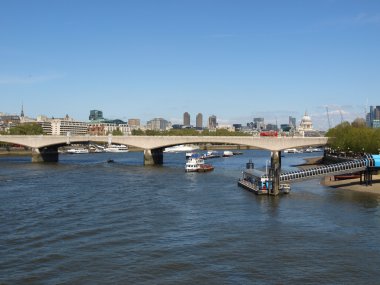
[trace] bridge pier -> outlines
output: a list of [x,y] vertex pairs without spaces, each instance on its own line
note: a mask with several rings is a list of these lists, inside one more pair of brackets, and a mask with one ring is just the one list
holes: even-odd
[[159,148],[155,149],[144,149],[144,165],[162,165],[163,163],[163,148]]
[[32,148],[32,162],[58,162],[58,146],[47,146],[49,147],[36,148]]
[[270,195],[274,195],[275,196],[279,194],[280,175],[281,173],[281,151],[275,151],[271,152],[271,169],[270,174],[272,181],[272,188],[269,193]]

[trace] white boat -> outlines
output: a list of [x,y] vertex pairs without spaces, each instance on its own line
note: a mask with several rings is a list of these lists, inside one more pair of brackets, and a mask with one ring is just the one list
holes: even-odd
[[89,150],[84,148],[71,148],[73,149],[69,149],[65,152],[72,154],[82,154],[89,153]]
[[127,146],[123,145],[112,144],[110,145],[109,145],[105,148],[104,149],[105,152],[127,152],[129,151]]
[[207,153],[203,155],[202,156],[203,159],[217,158],[222,156],[221,155],[219,152],[215,151],[207,151]]
[[89,152],[92,153],[100,153],[104,152],[104,147],[97,145],[90,145],[89,148]]
[[305,152],[309,152],[307,153],[314,152],[321,152],[324,150],[320,148],[314,148],[310,147],[306,149]]
[[291,189],[291,188],[290,184],[281,183],[279,186],[279,191],[284,194],[286,194],[290,193]]
[[194,150],[199,149],[199,146],[191,145],[175,145],[177,146],[168,147],[164,149],[164,152],[171,152],[173,153],[178,152],[190,152]]
[[197,172],[200,167],[200,165],[204,165],[204,160],[201,158],[190,157],[187,161],[185,167],[186,172]]
[[304,152],[295,148],[288,148],[290,149],[286,149],[285,148],[284,153],[300,153]]
[[229,157],[234,155],[232,151],[224,151],[223,153],[223,157]]

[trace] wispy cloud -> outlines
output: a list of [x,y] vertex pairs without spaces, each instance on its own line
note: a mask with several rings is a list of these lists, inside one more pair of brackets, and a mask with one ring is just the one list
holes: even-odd
[[362,24],[379,24],[380,22],[380,15],[379,13],[371,15],[366,13],[360,13],[353,19],[355,23]]
[[357,26],[362,25],[360,26],[369,25],[379,25],[380,23],[380,13],[371,13],[373,14],[363,12],[358,14],[354,15],[327,20],[321,23],[321,26],[334,27],[340,27],[340,28],[353,26]]
[[63,74],[59,74],[53,73],[55,74],[48,74],[36,75],[30,74],[22,76],[15,76],[3,75],[5,76],[0,75],[0,85],[9,85],[30,84],[39,83],[60,79],[64,77],[64,75]]

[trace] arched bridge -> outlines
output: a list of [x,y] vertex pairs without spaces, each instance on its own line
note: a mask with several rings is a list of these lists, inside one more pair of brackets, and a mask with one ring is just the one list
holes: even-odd
[[88,136],[46,136],[42,135],[30,136],[20,136],[2,135],[0,139],[1,142],[16,144],[33,148],[33,156],[32,161],[58,161],[58,147],[75,143],[104,142],[108,143],[123,144],[140,148],[144,150],[144,164],[162,164],[163,160],[163,149],[170,146],[185,144],[210,143],[224,144],[243,145],[274,152],[278,152],[285,149],[302,147],[326,145],[328,137],[264,137],[242,136]]

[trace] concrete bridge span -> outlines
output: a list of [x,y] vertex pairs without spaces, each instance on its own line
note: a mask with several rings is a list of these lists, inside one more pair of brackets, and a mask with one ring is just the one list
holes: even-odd
[[87,143],[91,142],[98,143],[106,143],[123,144],[143,149],[144,151],[144,164],[162,164],[162,153],[164,148],[176,145],[185,144],[210,143],[241,145],[276,152],[289,148],[293,148],[326,145],[328,138],[324,137],[264,137],[242,136],[91,136],[87,135],[83,136],[47,136],[43,135],[29,136],[20,136],[2,135],[0,139],[1,142],[16,144],[31,147],[34,155],[32,161],[58,161],[58,147],[75,143]]

